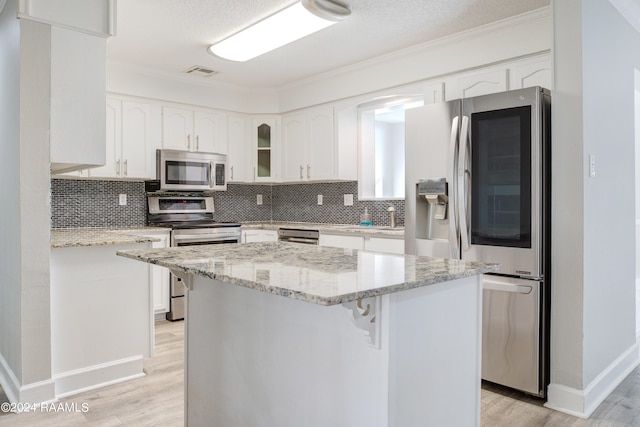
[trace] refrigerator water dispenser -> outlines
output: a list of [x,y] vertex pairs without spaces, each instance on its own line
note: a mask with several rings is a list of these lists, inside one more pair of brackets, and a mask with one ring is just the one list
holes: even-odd
[[448,194],[448,184],[445,178],[439,178],[437,179],[429,179],[419,180],[417,184],[417,197],[418,201],[417,211],[421,213],[421,218],[417,222],[416,233],[416,237],[429,239],[444,240],[448,238],[448,227],[447,217],[449,201]]

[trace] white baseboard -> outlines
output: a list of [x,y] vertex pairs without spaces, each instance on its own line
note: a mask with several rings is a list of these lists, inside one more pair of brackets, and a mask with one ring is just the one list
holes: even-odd
[[55,400],[55,385],[52,379],[37,382],[25,385],[22,385],[2,355],[0,353],[0,384],[10,403],[29,403],[33,404],[45,402],[49,402]]
[[604,370],[583,390],[576,389],[559,384],[550,384],[548,388],[548,399],[544,406],[565,413],[582,418],[588,418],[609,395],[640,363],[640,350],[637,342],[635,343]]
[[55,382],[55,396],[59,398],[98,388],[120,382],[141,377],[145,375],[143,371],[143,357],[140,355],[111,362],[71,371],[56,374],[53,379]]

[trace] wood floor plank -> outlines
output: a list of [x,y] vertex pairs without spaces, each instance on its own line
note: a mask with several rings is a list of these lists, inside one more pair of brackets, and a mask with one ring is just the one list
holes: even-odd
[[[156,348],[154,356],[144,360],[145,377],[112,385],[62,399],[63,403],[89,404],[89,411],[84,413],[0,413],[0,427],[15,427],[86,426],[95,427],[146,426],[183,426],[184,400],[183,362],[184,358],[184,322],[158,322],[156,326]],[[483,385],[482,396],[482,427],[640,427],[640,369],[635,369],[594,413],[590,419],[585,420],[545,408],[541,401],[511,390],[488,384]],[[0,402],[6,402],[7,398],[0,388]]]

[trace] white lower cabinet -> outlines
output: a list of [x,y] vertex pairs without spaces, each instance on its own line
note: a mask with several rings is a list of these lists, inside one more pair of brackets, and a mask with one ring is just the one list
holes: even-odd
[[319,238],[319,245],[322,246],[335,247],[349,249],[364,249],[364,238],[360,235],[347,235],[325,234],[321,232]]
[[[170,305],[170,274],[167,268],[149,264],[149,278],[152,291],[152,298],[154,313],[156,316],[164,318],[163,314],[169,311]],[[135,234],[142,236],[159,238],[161,241],[151,243],[152,248],[165,248],[170,246],[170,232],[167,230],[152,231],[150,230]]]
[[364,237],[364,249],[370,251],[387,253],[400,254],[404,254],[404,239],[381,237]]
[[278,233],[276,230],[254,229],[247,230],[243,230],[241,240],[242,243],[267,242],[276,242],[278,239]]
[[372,236],[364,233],[351,235],[333,234],[325,234],[321,232],[319,242],[320,246],[337,247],[339,248],[364,250],[385,253],[404,254],[404,238]]

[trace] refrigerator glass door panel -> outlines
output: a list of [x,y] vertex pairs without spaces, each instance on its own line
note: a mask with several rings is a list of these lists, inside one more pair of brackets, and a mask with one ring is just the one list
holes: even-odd
[[527,88],[519,90],[467,99],[463,100],[463,115],[469,117],[470,169],[464,176],[470,181],[468,217],[470,221],[469,231],[470,248],[462,253],[462,259],[502,264],[499,273],[531,278],[543,278],[542,263],[542,202],[543,198],[542,179],[542,124],[543,108],[540,88]]
[[531,106],[512,108],[471,114],[471,133],[473,140],[471,175],[471,243],[479,245],[531,248]]
[[497,276],[485,275],[483,281],[482,377],[486,380],[537,395],[541,392],[540,338],[541,282],[532,280],[512,279]]

